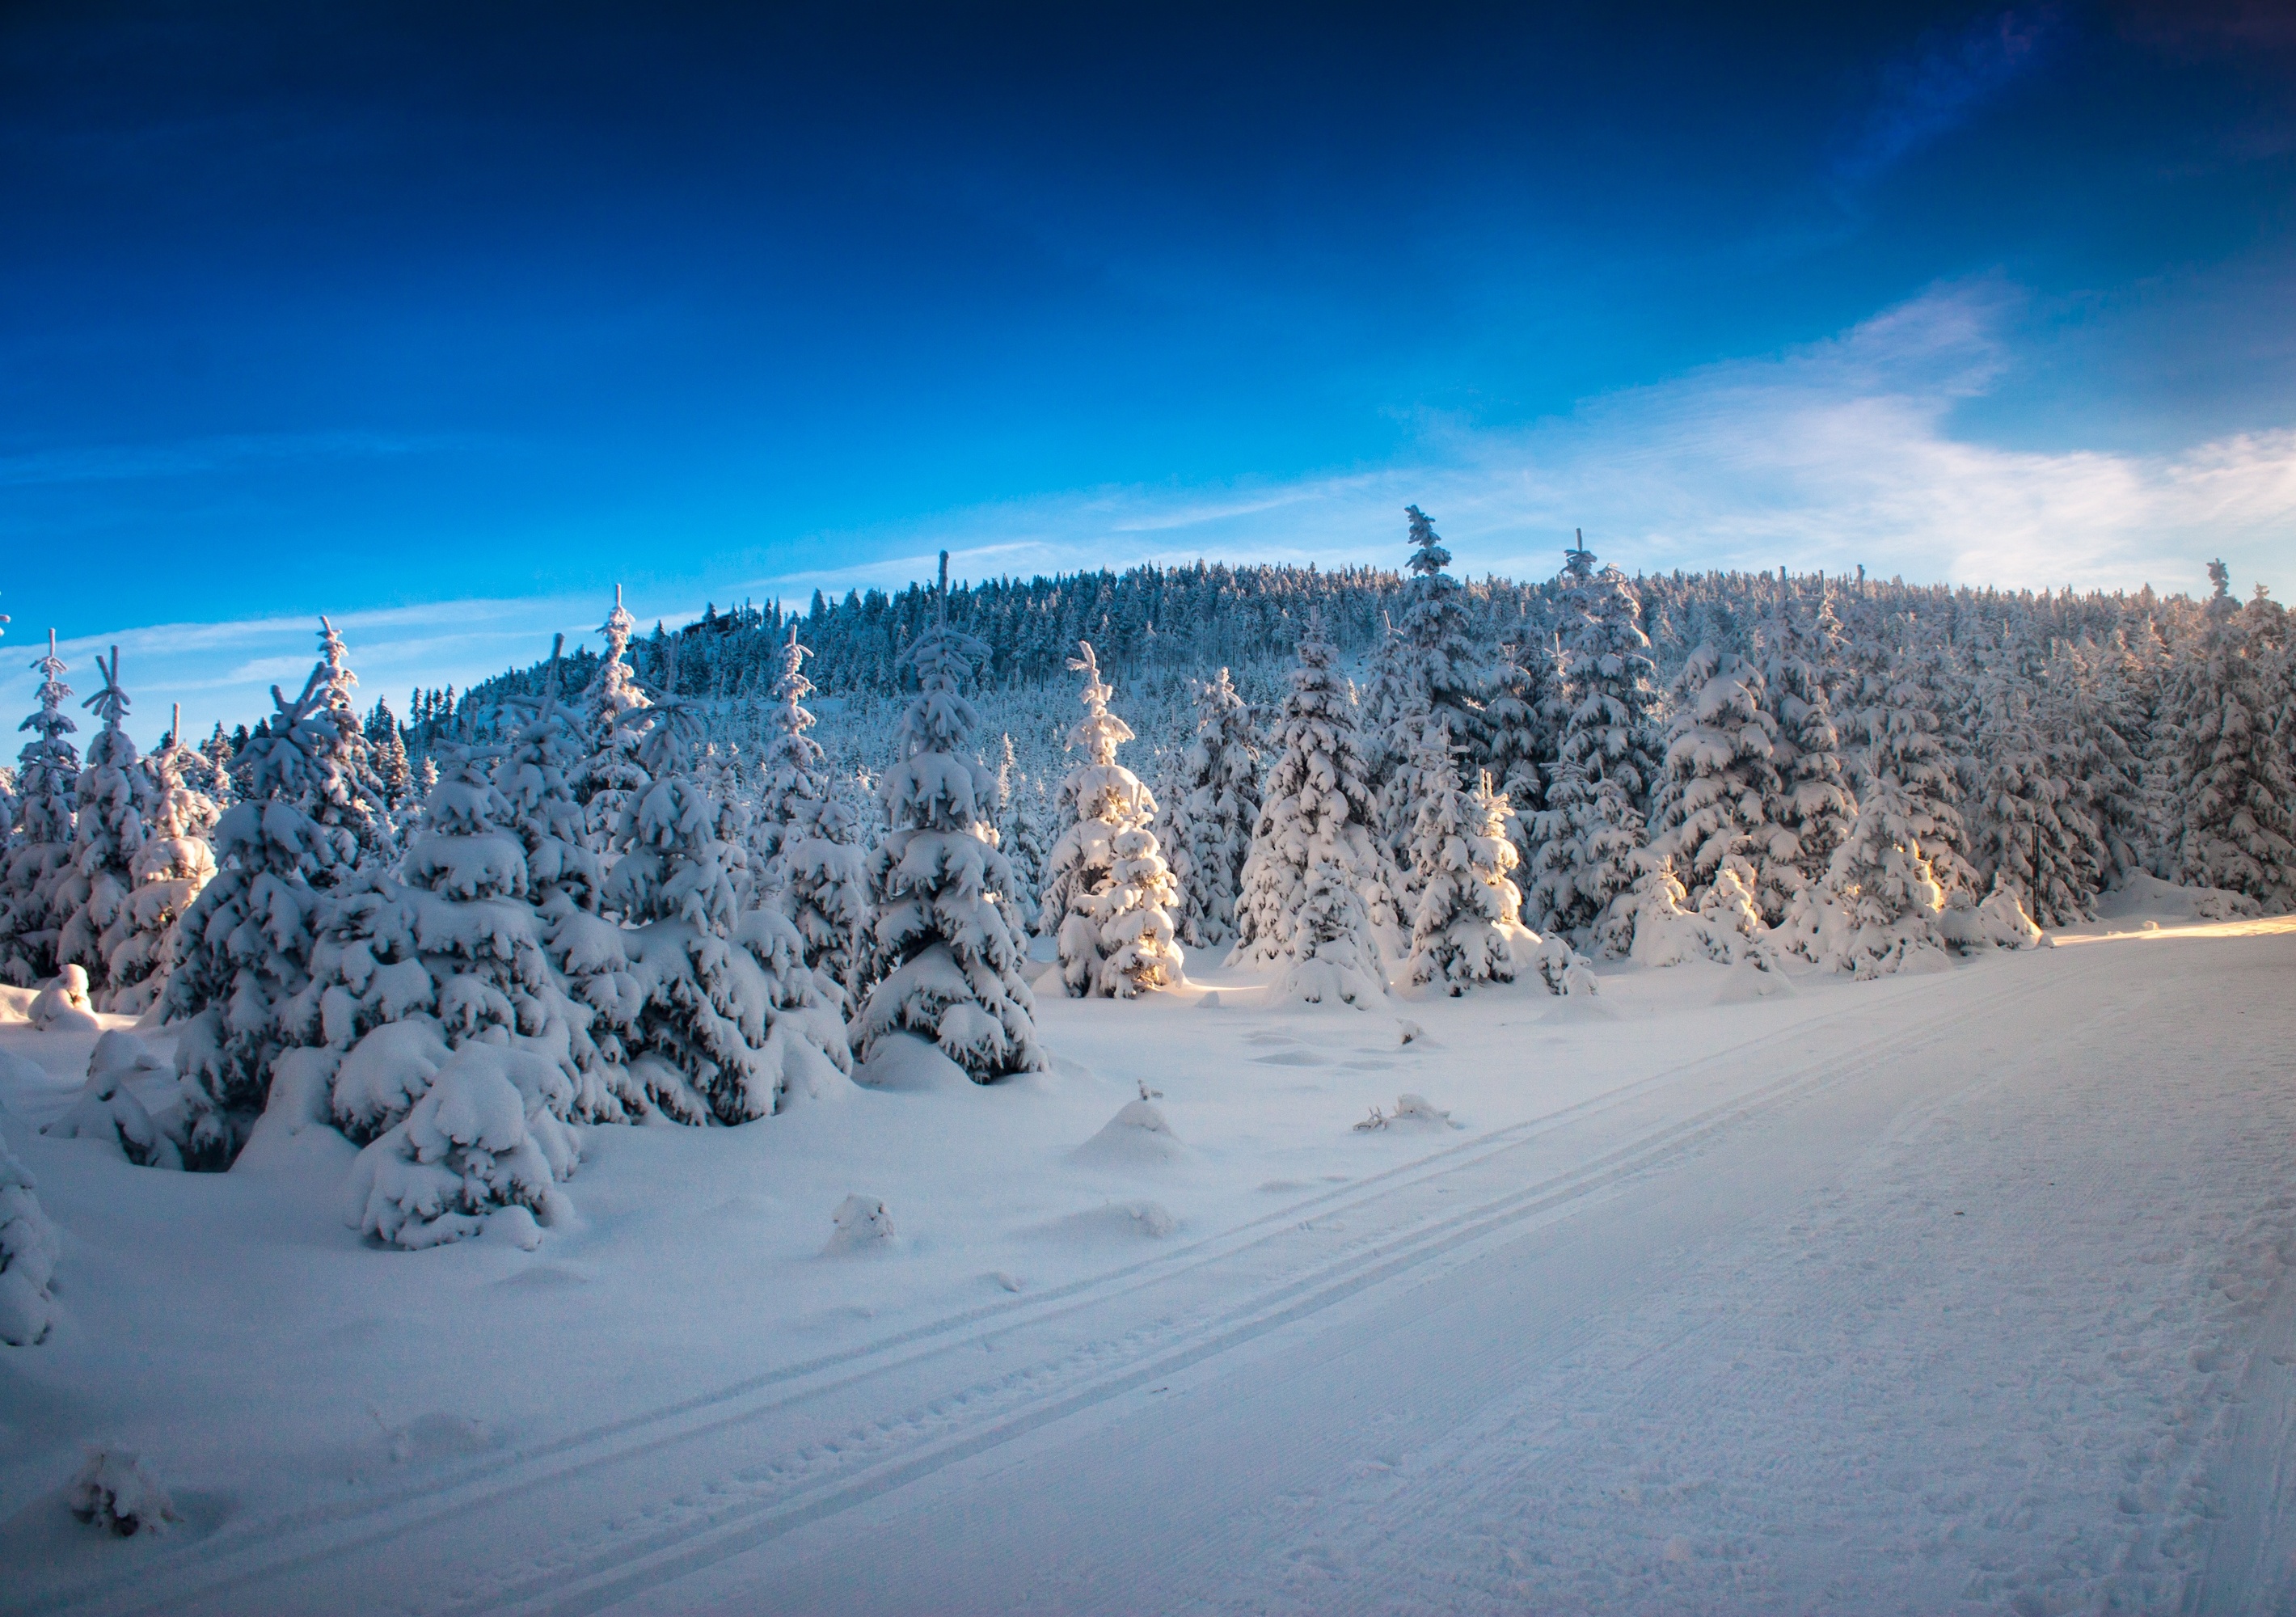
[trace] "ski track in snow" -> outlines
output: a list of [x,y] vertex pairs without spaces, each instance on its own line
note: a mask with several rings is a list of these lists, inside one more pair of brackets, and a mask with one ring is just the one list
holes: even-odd
[[2287,1491],[2296,1320],[2279,1274],[2296,1232],[2284,994],[2296,935],[2267,927],[2237,939],[2078,948],[1833,995],[1820,1014],[1510,1127],[1451,1139],[1397,1166],[1111,1272],[972,1309],[347,1501],[243,1520],[143,1553],[111,1574],[0,1593],[5,1611],[1172,1610],[1176,1611],[2255,1610],[2289,1604]]

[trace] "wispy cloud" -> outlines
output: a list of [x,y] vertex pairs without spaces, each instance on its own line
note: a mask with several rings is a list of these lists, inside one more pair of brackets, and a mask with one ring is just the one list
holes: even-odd
[[[941,513],[896,527],[813,536],[805,550],[840,561],[823,568],[711,585],[710,594],[803,600],[814,587],[895,587],[931,575],[937,548],[950,548],[955,573],[969,578],[1212,558],[1394,565],[1402,553],[1402,505],[1414,500],[1433,513],[1464,570],[1550,576],[1573,529],[1629,570],[1787,566],[2013,587],[2202,587],[2211,555],[2285,592],[2296,566],[2296,429],[2276,423],[2159,455],[2030,451],[1974,441],[1954,431],[1955,409],[1995,385],[2013,365],[2004,332],[2017,307],[2014,289],[1990,282],[1943,287],[1819,344],[1702,369],[1665,384],[1596,398],[1569,415],[1501,431],[1437,415],[1422,420],[1415,452],[1390,464],[1334,468],[1318,476],[1210,487],[1121,487],[1070,491]],[[408,686],[467,683],[545,653],[553,632],[593,640],[610,600],[589,594],[397,606],[339,615],[368,694],[402,702]],[[197,727],[266,711],[268,685],[299,683],[316,650],[316,615],[230,623],[159,625],[66,644],[66,658],[84,669],[102,644],[122,644],[131,689],[145,695],[138,737],[164,728],[167,701],[180,698]],[[0,720],[29,706],[32,624],[18,622],[0,651]],[[701,599],[632,599],[642,621],[683,621],[701,610]]]
[[359,431],[283,434],[220,435],[156,444],[118,444],[55,447],[0,454],[0,486],[119,481],[199,475],[259,462],[391,457],[467,447],[471,440],[439,435],[391,435]]
[[2013,11],[1979,19],[1952,38],[1927,38],[1916,52],[1889,65],[1882,72],[1879,94],[1835,160],[1836,176],[1851,185],[1865,184],[1962,125],[2038,64],[2056,22],[2053,12]]

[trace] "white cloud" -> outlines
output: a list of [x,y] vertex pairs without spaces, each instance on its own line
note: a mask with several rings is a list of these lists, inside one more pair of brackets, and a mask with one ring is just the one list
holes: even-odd
[[[1632,570],[1811,568],[2009,587],[2203,588],[2207,559],[2223,554],[2243,585],[2258,578],[2284,592],[2296,554],[2296,429],[2259,429],[2162,455],[2013,451],[1954,436],[1951,412],[1993,384],[2012,361],[1998,333],[2009,293],[1983,284],[1943,288],[1824,342],[1779,355],[1714,365],[1663,384],[1594,398],[1569,415],[1500,431],[1439,417],[1422,422],[1416,453],[1393,466],[1345,468],[1300,480],[1209,488],[1114,488],[1049,495],[942,513],[894,528],[814,537],[805,547],[832,564],[714,587],[718,598],[783,596],[929,578],[943,544],[960,578],[1218,558],[1393,566],[1400,557],[1406,502],[1431,510],[1465,571],[1549,576],[1575,527],[1599,554]],[[545,653],[553,632],[591,640],[609,602],[588,595],[390,607],[339,616],[369,696],[473,679]],[[164,727],[167,701],[180,698],[196,726],[267,711],[267,684],[299,682],[316,645],[316,617],[159,626],[68,644],[65,655],[84,674],[102,644],[121,644],[143,738]],[[32,625],[19,623],[0,650],[0,717],[29,706]],[[701,603],[633,599],[642,622],[685,620]]]

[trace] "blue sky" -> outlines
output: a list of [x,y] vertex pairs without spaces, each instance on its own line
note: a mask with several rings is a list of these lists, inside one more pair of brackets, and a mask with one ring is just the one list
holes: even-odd
[[1210,556],[1393,561],[1406,498],[1432,510],[1464,567],[1545,576],[1572,527],[1627,567],[1820,565],[1987,584],[2198,587],[2210,554],[2286,594],[2296,579],[2296,23],[2280,4],[1599,8],[904,7],[110,5],[78,0],[0,15],[0,608],[12,613],[0,711],[29,701],[31,643],[53,623],[85,686],[94,645],[121,643],[145,733],[180,699],[195,722],[256,715],[266,683],[299,679],[320,611],[344,623],[371,695],[486,673],[595,624],[617,580],[649,620],[734,599],[915,577],[944,543],[969,575]]

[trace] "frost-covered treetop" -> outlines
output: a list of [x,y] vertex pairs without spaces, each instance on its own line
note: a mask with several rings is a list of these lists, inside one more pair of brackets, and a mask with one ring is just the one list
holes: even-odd
[[781,671],[773,691],[777,701],[772,737],[766,743],[761,762],[764,782],[763,813],[773,825],[788,825],[810,818],[801,805],[819,805],[828,797],[828,783],[821,772],[825,755],[821,746],[805,733],[816,725],[815,716],[800,704],[816,689],[802,671],[802,662],[811,651],[799,641],[796,623],[792,620],[783,652]]
[[624,604],[621,586],[615,586],[615,602],[601,629],[606,644],[596,673],[584,694],[584,708],[594,748],[603,747],[628,712],[649,706],[649,700],[624,656],[636,624]]
[[1115,764],[1117,747],[1135,738],[1133,730],[1122,720],[1108,712],[1107,703],[1113,692],[1102,677],[1093,646],[1088,642],[1079,641],[1079,655],[1070,660],[1069,668],[1086,676],[1079,697],[1086,714],[1069,731],[1069,745],[1084,751],[1093,765],[1105,767]]
[[1430,517],[1415,505],[1406,506],[1409,525],[1409,537],[1414,551],[1407,564],[1409,570],[1423,579],[1440,575],[1452,561],[1450,554],[1441,544]]
[[36,741],[26,749],[25,761],[29,766],[37,762],[33,755],[45,746],[53,747],[65,735],[75,733],[78,726],[62,710],[73,694],[61,678],[68,667],[56,653],[54,631],[50,629],[46,653],[29,666],[44,677],[37,694],[40,710],[27,718],[19,726],[20,730],[35,732]]
[[107,732],[119,732],[132,704],[131,700],[119,683],[119,653],[115,644],[109,664],[100,654],[95,661],[103,680],[102,687],[81,705],[95,713]]

